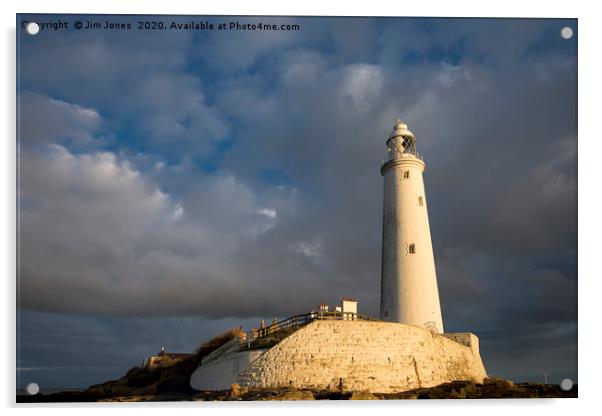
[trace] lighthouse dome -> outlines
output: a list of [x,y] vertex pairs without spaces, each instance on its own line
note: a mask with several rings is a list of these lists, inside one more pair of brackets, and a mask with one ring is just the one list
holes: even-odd
[[400,121],[399,117],[394,125],[393,130],[389,137],[390,138],[402,136],[407,136],[414,137],[414,134],[408,129],[408,125]]

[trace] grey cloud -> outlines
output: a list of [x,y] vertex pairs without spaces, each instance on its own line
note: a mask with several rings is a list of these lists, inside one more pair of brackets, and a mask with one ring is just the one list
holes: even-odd
[[[241,25],[255,24],[270,25],[285,25],[300,24],[300,19],[285,17],[232,17],[224,16],[217,19],[212,19],[213,24],[227,23],[228,30],[212,31],[205,37],[198,39],[199,48],[192,51],[192,56],[200,60],[208,67],[219,70],[222,75],[244,71],[253,66],[258,64],[262,58],[278,52],[284,48],[301,43],[306,39],[304,32],[280,30],[235,30],[228,27],[231,22],[237,22]],[[306,26],[302,30],[307,31]]]
[[19,94],[19,139],[26,142],[36,143],[59,142],[69,142],[77,146],[88,144],[93,140],[93,132],[100,128],[102,119],[98,112],[92,108],[86,108],[81,106],[28,91],[24,91]]
[[[198,78],[185,73],[185,66],[190,52],[192,36],[183,32],[175,33],[173,37],[159,36],[155,33],[133,34],[123,37],[112,34],[101,36],[89,33],[74,37],[59,31],[45,34],[38,43],[26,38],[19,60],[28,64],[20,65],[22,84],[31,90],[69,102],[77,102],[80,106],[95,108],[107,121],[109,130],[130,129],[145,137],[149,142],[137,143],[143,148],[151,147],[160,148],[168,156],[175,157],[174,146],[191,154],[205,155],[228,134],[228,125],[218,110],[207,104],[205,91]],[[113,137],[113,144],[123,140],[132,140],[132,137]],[[39,64],[44,62],[44,71],[40,71]],[[32,125],[36,120],[28,120]]]
[[542,371],[548,374],[548,382],[559,383],[562,379],[567,378],[578,381],[577,360],[577,328],[575,324],[554,324],[525,327],[521,326],[517,329],[507,329],[494,334],[485,332],[481,334],[480,345],[482,357],[490,374],[495,374],[517,380],[527,380],[538,382],[544,382]]
[[[270,284],[265,274],[251,275],[236,253],[243,246],[251,246],[278,221],[285,218],[289,206],[295,203],[294,194],[284,189],[267,191],[260,197],[230,174],[204,178],[180,201],[175,201],[128,164],[109,152],[75,155],[56,144],[44,151],[29,150],[22,159],[21,197],[28,202],[21,208],[20,249],[21,267],[20,272],[21,306],[43,310],[77,313],[152,315],[175,314],[202,314],[216,316],[246,313],[268,296],[265,288]],[[275,217],[261,215],[264,208],[275,211]],[[278,285],[282,292],[288,283],[282,280]],[[216,309],[215,299],[223,299]]]
[[[494,238],[501,240],[501,244],[505,243],[517,254],[535,255],[548,252],[562,252],[567,245],[567,237],[569,243],[576,244],[576,236],[575,232],[577,223],[576,210],[577,185],[574,169],[574,162],[576,154],[572,151],[561,155],[564,160],[570,159],[569,165],[565,168],[556,162],[535,167],[523,177],[512,183],[510,189],[500,194],[491,213],[492,231]],[[575,138],[569,138],[565,140],[573,150],[576,142]]]

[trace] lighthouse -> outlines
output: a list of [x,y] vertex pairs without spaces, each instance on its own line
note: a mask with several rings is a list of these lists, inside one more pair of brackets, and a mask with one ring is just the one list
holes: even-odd
[[429,222],[423,175],[425,164],[423,158],[416,150],[416,138],[407,125],[398,120],[386,142],[388,159],[381,167],[381,173],[384,179],[383,230],[382,253],[380,319],[387,321],[421,326],[437,333],[444,333]]
[[228,347],[221,348],[206,356],[190,377],[190,386],[196,390],[223,390],[236,383],[245,388],[262,389],[277,389],[283,386],[300,389],[349,391],[358,390],[383,393],[390,393],[435,386],[458,380],[466,380],[482,384],[487,376],[480,354],[478,337],[469,332],[445,333],[441,337],[432,334],[444,332],[441,314],[423,178],[425,163],[416,149],[416,139],[406,124],[398,120],[386,143],[390,158],[380,167],[384,180],[384,205],[380,321],[357,314],[357,299],[343,298],[340,305],[332,310],[322,303],[318,310],[274,323],[263,332],[252,331],[228,341]]
[[[470,332],[444,333],[438,291],[423,177],[425,163],[416,149],[415,135],[398,119],[386,143],[389,157],[380,169],[384,179],[384,205],[380,320],[370,319],[357,314],[357,300],[343,297],[340,305],[331,311],[326,304],[321,304],[318,311],[313,310],[302,319],[298,315],[270,326],[269,333],[251,333],[229,341],[229,347],[219,349],[207,356],[191,376],[190,384],[194,390],[222,390],[237,382],[241,387],[264,389],[286,386],[302,389],[350,391],[357,389],[386,393],[435,386],[456,380],[467,380],[482,384],[487,376],[479,351],[479,338]],[[234,348],[238,342],[248,347],[240,349]]]

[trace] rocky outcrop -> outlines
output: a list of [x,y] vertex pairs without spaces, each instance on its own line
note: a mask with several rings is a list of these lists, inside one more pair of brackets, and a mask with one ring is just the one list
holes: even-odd
[[286,401],[309,400],[315,400],[314,396],[312,392],[307,390],[288,390],[290,391],[285,391],[275,396],[268,397],[263,400],[273,400]]
[[222,391],[189,393],[178,396],[158,394],[134,395],[132,391],[125,395],[108,396],[101,397],[85,392],[66,392],[32,396],[17,396],[17,402],[74,402],[97,401],[165,401],[181,400],[198,401],[244,401],[277,400],[375,400],[458,399],[524,398],[576,398],[578,393],[576,384],[570,391],[564,391],[557,385],[529,383],[514,383],[508,380],[496,378],[488,378],[481,384],[468,381],[453,381],[429,388],[419,388],[403,392],[393,393],[345,392],[321,390],[272,389],[247,390],[238,386],[232,386],[230,390]]
[[378,400],[380,399],[371,393],[366,391],[359,391],[357,392],[353,392],[351,395],[350,400]]

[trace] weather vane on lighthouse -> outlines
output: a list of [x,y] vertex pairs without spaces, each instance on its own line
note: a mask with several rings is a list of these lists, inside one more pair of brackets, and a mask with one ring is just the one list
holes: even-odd
[[380,167],[384,180],[383,231],[382,250],[381,293],[380,318],[389,321],[422,326],[439,333],[444,333],[439,297],[423,177],[425,165],[421,155],[416,151],[416,140],[414,135],[398,117],[395,125],[386,143],[389,159]]

